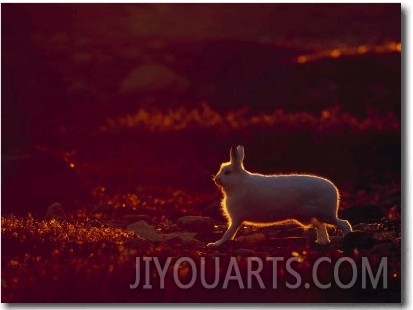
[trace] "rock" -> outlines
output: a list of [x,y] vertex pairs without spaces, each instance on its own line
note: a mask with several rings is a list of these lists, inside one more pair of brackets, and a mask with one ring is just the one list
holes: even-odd
[[165,248],[168,247],[172,249],[175,249],[179,247],[182,247],[184,243],[182,239],[178,237],[170,237],[172,238],[167,238],[162,240],[160,246],[161,248]]
[[66,218],[66,216],[63,208],[61,204],[57,202],[56,202],[52,204],[51,204],[48,209],[46,213],[45,218],[46,221],[55,220],[65,220]]
[[185,216],[180,218],[179,218],[177,222],[177,225],[181,228],[188,231],[199,232],[213,232],[214,230],[214,223],[212,219],[208,217],[198,216]]
[[255,254],[255,251],[250,249],[240,248],[234,251],[235,254],[244,255],[251,255]]
[[181,241],[187,242],[193,239],[196,235],[196,233],[186,232],[173,232],[175,233],[161,234],[161,235],[164,240],[170,239],[173,238],[179,238],[183,240]]
[[144,221],[139,221],[126,227],[128,229],[134,232],[142,238],[154,242],[162,242],[169,239],[178,238],[182,239],[182,241],[188,241],[192,239],[196,236],[196,233],[191,233],[187,232],[185,233],[177,232],[165,234],[158,233],[152,225],[150,225]]
[[294,236],[299,237],[303,236],[304,228],[299,226],[296,224],[279,224],[281,225],[276,225],[271,227],[265,228],[264,227],[265,235],[269,238],[273,238],[292,237]]
[[196,249],[203,249],[205,247],[205,243],[197,239],[192,239],[190,240],[186,242],[185,241],[185,246]]
[[152,222],[152,218],[150,216],[143,214],[129,214],[123,216],[123,220],[127,221],[130,224],[139,221],[143,220],[144,221],[148,223],[150,223]]
[[121,83],[120,88],[120,94],[132,94],[148,92],[168,91],[174,93],[181,93],[186,91],[190,87],[190,82],[185,78],[179,75],[169,68],[160,64],[152,63],[154,64],[144,64],[139,66],[129,73]]
[[288,237],[299,237],[303,236],[304,230],[303,228],[302,228],[297,227],[288,229],[282,230],[280,230],[276,231],[275,237],[279,238]]
[[369,234],[365,232],[359,231],[354,231],[345,235],[343,239],[343,249],[346,251],[352,251],[356,248],[364,249],[371,248],[375,243],[374,239]]
[[154,242],[158,242],[163,241],[161,234],[158,234],[153,226],[149,225],[147,222],[143,221],[139,221],[127,226],[127,230],[128,229],[136,233],[141,238]]
[[265,237],[263,233],[255,233],[253,234],[244,236],[240,236],[236,238],[237,241],[241,243],[252,244],[257,244],[265,240]]
[[265,241],[265,245],[268,245],[276,247],[285,247],[290,246],[294,247],[298,246],[302,246],[306,245],[309,241],[309,239],[308,238],[300,237],[287,237],[285,238],[278,238],[268,239]]
[[363,205],[359,206],[353,206],[348,208],[341,211],[339,215],[340,218],[348,220],[352,224],[360,223],[368,220],[378,220],[382,218],[385,214],[384,210],[380,207],[375,205]]

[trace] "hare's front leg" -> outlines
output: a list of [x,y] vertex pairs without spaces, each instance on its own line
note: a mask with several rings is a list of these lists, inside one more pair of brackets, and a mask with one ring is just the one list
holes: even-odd
[[227,231],[226,231],[221,239],[213,243],[208,243],[207,247],[218,247],[220,246],[226,241],[234,238],[238,230],[242,223],[242,221],[232,221]]

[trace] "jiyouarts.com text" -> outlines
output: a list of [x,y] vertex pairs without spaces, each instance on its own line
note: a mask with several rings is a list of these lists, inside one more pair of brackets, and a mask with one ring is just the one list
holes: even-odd
[[[342,257],[334,261],[328,257],[321,257],[307,267],[307,274],[303,276],[303,271],[299,267],[302,262],[299,257],[246,257],[246,263],[240,264],[237,257],[222,258],[218,257],[200,257],[196,260],[189,257],[183,257],[177,258],[169,257],[161,259],[157,257],[136,257],[136,265],[135,280],[129,285],[130,289],[167,289],[169,285],[175,285],[181,289],[189,289],[195,285],[201,285],[207,289],[221,288],[226,289],[230,285],[235,285],[242,289],[249,289],[258,287],[262,289],[270,288],[275,289],[282,285],[290,289],[296,289],[302,287],[307,289],[314,286],[320,289],[327,289],[334,285],[342,289],[348,289],[361,282],[362,289],[369,288],[387,288],[387,257],[382,257],[379,264],[372,268],[367,257],[361,257],[357,264],[351,257]],[[324,276],[328,269],[329,277]]]

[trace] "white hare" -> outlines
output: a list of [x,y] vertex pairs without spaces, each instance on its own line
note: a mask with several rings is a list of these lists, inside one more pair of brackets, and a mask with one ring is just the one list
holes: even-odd
[[331,181],[317,176],[292,174],[288,175],[263,175],[246,171],[243,166],[244,150],[242,146],[230,149],[230,162],[222,164],[218,173],[214,178],[215,183],[222,189],[223,195],[222,206],[223,212],[228,219],[229,227],[221,239],[213,243],[208,243],[209,247],[218,247],[228,240],[234,238],[239,227],[244,223],[261,226],[291,220],[302,226],[310,224],[315,225],[317,236],[316,243],[324,245],[330,242],[329,236],[326,227],[326,223],[339,226],[345,234],[353,230],[348,221],[339,219],[337,213],[339,202],[339,194],[337,189]]

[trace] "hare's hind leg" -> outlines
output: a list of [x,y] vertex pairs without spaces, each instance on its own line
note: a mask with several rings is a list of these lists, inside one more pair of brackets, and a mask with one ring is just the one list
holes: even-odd
[[325,223],[318,220],[319,219],[313,218],[312,220],[312,224],[315,226],[317,237],[316,241],[315,241],[317,244],[324,245],[328,244],[330,241],[328,233],[326,227]]
[[336,220],[335,218],[335,225],[342,229],[344,235],[350,232],[352,232],[352,227],[348,221],[346,220],[342,220],[337,218]]

